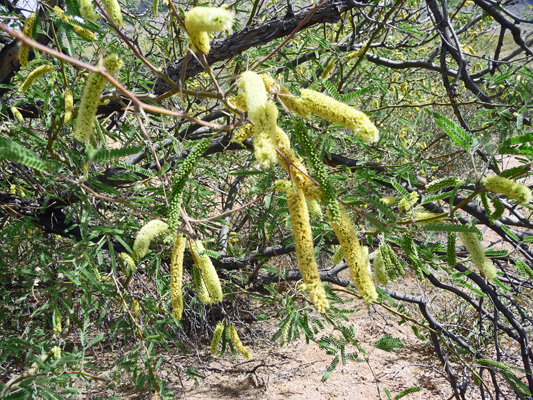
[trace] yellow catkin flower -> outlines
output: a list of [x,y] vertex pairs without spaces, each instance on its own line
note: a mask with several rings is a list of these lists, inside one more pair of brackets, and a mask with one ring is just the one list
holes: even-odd
[[217,324],[217,325],[214,331],[211,343],[211,349],[210,347],[211,353],[212,355],[216,355],[218,352],[218,346],[222,337],[223,332],[225,327],[225,325],[222,321]]
[[347,60],[351,60],[357,57],[359,57],[365,54],[369,46],[369,42],[366,42],[359,50],[351,52],[346,54],[346,58]]
[[238,129],[234,132],[231,140],[235,142],[241,143],[243,142],[252,136],[253,136],[254,132],[254,127],[255,126],[250,123],[248,123],[243,125]]
[[263,80],[266,89],[268,93],[273,94],[279,95],[278,98],[289,110],[302,117],[305,118],[309,116],[309,112],[305,106],[301,98],[295,96],[283,85],[278,83],[271,77],[267,73],[260,76]]
[[183,261],[186,242],[186,238],[182,235],[178,235],[175,241],[171,258],[170,277],[170,290],[172,305],[172,314],[176,319],[181,320],[184,306],[183,304],[182,291]]
[[331,259],[331,263],[332,265],[336,265],[342,262],[344,258],[344,255],[341,246],[338,246],[336,251],[334,255],[333,255]]
[[330,218],[331,225],[340,243],[354,283],[357,289],[361,294],[364,300],[369,303],[377,299],[377,294],[374,283],[368,271],[368,264],[363,250],[359,243],[354,227],[349,218],[343,206],[339,204],[341,215],[340,222],[336,223],[332,221],[329,211],[327,213]]
[[223,8],[209,7],[195,7],[185,13],[185,24],[193,50],[199,52],[206,54],[209,53],[210,47],[210,39],[207,32],[220,32],[232,29],[234,14],[230,11]]
[[240,91],[239,91],[236,96],[228,96],[230,97],[228,99],[232,106],[243,112],[247,111],[246,100],[246,96],[244,92]]
[[377,250],[374,256],[373,264],[374,268],[374,273],[377,281],[381,284],[386,285],[388,282],[388,278],[387,269],[381,251]]
[[120,256],[126,265],[129,269],[131,273],[137,273],[137,268],[135,262],[132,257],[128,254],[124,252],[122,252],[121,251]]
[[135,318],[138,320],[140,320],[141,315],[140,311],[140,307],[139,303],[137,299],[133,299],[132,301]]
[[323,217],[322,216],[322,210],[316,198],[314,199],[310,199],[306,198],[306,202],[309,213],[311,215],[317,218]]
[[248,117],[253,124],[257,124],[259,117],[263,112],[263,109],[267,102],[267,93],[262,79],[259,75],[252,71],[246,71],[241,76],[238,83],[239,87],[244,90],[246,101],[246,108],[248,113]]
[[410,210],[412,206],[408,199],[404,198],[402,198],[398,204],[398,207],[400,211],[408,211]]
[[389,206],[394,204],[396,200],[395,197],[391,196],[385,196],[381,198],[380,201]]
[[121,27],[124,26],[123,22],[123,18],[121,10],[120,5],[117,0],[101,0],[102,3],[108,15],[110,21],[117,26]]
[[446,214],[442,213],[441,214],[419,211],[415,211],[413,215],[414,219],[416,220],[414,224],[421,225],[422,225],[438,223],[441,219],[446,217]]
[[494,265],[485,255],[484,249],[476,233],[468,232],[459,232],[459,236],[462,242],[466,248],[471,257],[472,262],[483,276],[492,281],[496,276],[497,271]]
[[253,141],[255,157],[262,169],[267,169],[272,167],[277,161],[278,156],[276,150],[276,135],[277,123],[278,109],[273,103],[269,101],[262,108],[258,115],[258,119],[255,123]]
[[235,347],[245,358],[249,360],[251,358],[251,354],[250,353],[242,343],[234,326],[230,326],[229,330],[231,339]]
[[304,104],[310,112],[327,120],[341,125],[352,130],[363,142],[377,142],[379,138],[378,130],[375,126],[365,114],[324,94],[308,89],[304,89],[300,92]]
[[332,58],[330,58],[326,64],[324,68],[324,69],[320,75],[320,79],[327,79],[329,76],[332,70],[335,68],[336,64],[335,60]]
[[532,191],[526,186],[512,180],[495,175],[486,177],[483,181],[486,189],[494,193],[502,194],[508,197],[518,201],[520,204],[525,205],[529,204],[533,198]]
[[71,90],[66,88],[64,96],[64,116],[63,123],[64,125],[68,125],[72,122],[73,100],[73,94]]
[[80,0],[79,4],[81,17],[82,16],[86,21],[96,22],[99,17],[99,16],[95,11],[92,1],[93,0]]
[[[81,100],[78,115],[74,132],[74,138],[80,142],[87,143],[90,141],[92,135],[95,117],[101,94],[107,83],[107,79],[102,75],[96,72],[91,72],[87,80]],[[101,65],[106,68],[108,73],[112,75],[116,73],[124,65],[117,55],[111,54],[102,61]]]
[[[289,174],[292,180],[304,193],[307,199],[310,200],[314,199],[319,196],[319,188],[303,173],[308,173],[306,168],[295,155],[291,147],[290,140],[284,131],[279,126],[276,130],[276,138],[277,146],[283,156],[278,155],[278,160],[283,169]],[[290,170],[288,162],[292,163]]]
[[76,24],[76,21],[72,18],[64,14],[64,11],[60,7],[56,6],[54,8],[55,14],[72,27],[75,32],[80,36],[90,40],[96,40],[96,35],[89,30]]
[[49,64],[45,64],[36,68],[36,69],[31,72],[21,86],[19,90],[24,93],[29,87],[31,87],[35,80],[39,77],[45,73],[53,71],[53,67]]
[[310,223],[309,216],[303,191],[299,189],[293,190],[292,188],[287,191],[287,197],[289,212],[291,216],[295,243],[295,248],[302,277],[311,298],[317,310],[322,313],[328,308],[328,303],[324,287],[319,277],[318,268],[315,258],[312,233]]
[[24,119],[22,115],[19,110],[15,107],[14,106],[10,108],[10,109],[13,115],[19,123],[20,124],[24,124]]
[[219,302],[223,300],[223,294],[219,278],[215,268],[211,260],[207,254],[203,254],[205,249],[201,241],[198,240],[194,242],[193,241],[192,252],[194,260],[200,270],[202,279],[207,289],[213,304],[214,303]]
[[168,224],[162,221],[158,220],[152,220],[142,227],[137,234],[136,238],[134,242],[133,249],[135,259],[140,260],[147,254],[151,240],[158,235],[167,231],[168,229]]
[[[34,25],[37,18],[37,14],[33,13],[25,20],[22,32],[24,35],[31,38],[33,30]],[[24,43],[21,47],[19,54],[19,62],[21,67],[24,68],[28,66],[28,58],[30,47]]]

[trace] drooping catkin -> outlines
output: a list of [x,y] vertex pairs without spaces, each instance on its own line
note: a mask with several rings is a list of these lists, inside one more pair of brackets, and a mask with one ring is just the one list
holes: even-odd
[[95,11],[92,1],[93,0],[80,0],[79,3],[80,13],[83,18],[88,21],[95,22],[96,22],[99,17],[99,16]]
[[385,285],[388,283],[388,279],[387,268],[386,269],[383,253],[379,250],[375,252],[373,263],[374,269],[374,273],[377,281],[381,284]]
[[227,30],[231,30],[233,22],[234,14],[227,9],[214,7],[195,7],[185,13],[185,25],[189,36],[193,51],[208,54],[210,50],[210,40],[207,32],[221,32]]
[[267,95],[264,83],[259,75],[252,71],[248,71],[242,74],[238,84],[245,92],[248,117],[254,125],[254,152],[257,161],[263,169],[267,169],[273,166],[277,162],[276,141],[276,135],[278,111],[276,106],[271,102],[267,100]]
[[137,234],[133,247],[133,254],[135,259],[140,260],[147,254],[151,240],[158,235],[167,231],[168,229],[168,224],[162,221],[158,220],[152,220],[142,227]]
[[486,189],[494,193],[502,194],[508,197],[518,201],[520,204],[525,205],[529,204],[533,198],[533,194],[531,190],[526,186],[512,180],[496,175],[486,177],[483,181]]
[[24,119],[22,115],[19,110],[15,107],[13,106],[14,107],[10,107],[10,109],[14,117],[15,117],[19,124],[24,124]]
[[72,122],[73,102],[73,94],[71,90],[66,88],[64,96],[64,114],[63,123],[64,125],[68,125]]
[[[278,161],[284,170],[289,174],[291,179],[304,193],[307,199],[310,200],[316,199],[319,194],[319,190],[312,180],[308,178],[305,174],[308,174],[306,168],[303,164],[297,157],[291,147],[290,140],[287,135],[279,126],[276,131],[276,140],[278,149],[284,156],[278,155]],[[291,164],[289,170],[289,163]]]
[[[32,13],[25,20],[22,32],[24,36],[31,38],[33,31],[35,22],[37,18],[37,13]],[[24,43],[21,47],[19,54],[19,62],[21,67],[24,68],[28,66],[28,58],[30,47]]]
[[305,106],[310,112],[323,118],[331,122],[339,124],[350,129],[364,142],[372,143],[379,141],[379,135],[378,130],[375,126],[365,114],[355,109],[344,103],[338,101],[329,96],[310,89],[302,89],[301,93],[301,97]]
[[278,83],[271,77],[267,74],[261,74],[266,89],[269,93],[278,95],[278,98],[289,110],[302,117],[305,118],[309,116],[309,112],[305,106],[301,98],[295,96],[283,85]]
[[211,344],[210,350],[212,355],[216,355],[218,352],[218,346],[222,337],[223,332],[224,332],[225,325],[221,320],[217,325],[214,331],[212,339]]
[[339,204],[340,212],[340,220],[336,223],[332,218],[329,209],[327,212],[331,224],[343,250],[343,253],[349,268],[351,276],[356,288],[361,294],[364,300],[369,303],[377,299],[377,294],[374,283],[367,269],[367,262],[353,225],[343,206]]
[[484,249],[482,244],[477,234],[472,232],[459,232],[459,236],[462,242],[466,248],[471,257],[472,262],[483,276],[492,281],[496,276],[497,272],[494,265],[485,255]]
[[341,246],[337,246],[336,252],[334,254],[331,259],[331,263],[332,265],[336,265],[342,262],[344,258],[344,255]]
[[198,297],[201,302],[205,304],[212,304],[212,299],[207,289],[201,272],[197,264],[194,264],[192,269],[193,281],[194,282]]
[[120,255],[121,259],[122,259],[129,270],[128,272],[127,270],[127,274],[136,273],[137,273],[137,268],[134,260],[130,255],[125,252],[121,252]]
[[19,89],[21,92],[25,92],[28,88],[30,88],[36,79],[41,76],[45,73],[53,71],[53,67],[49,64],[45,64],[40,66],[35,69],[28,75],[26,79],[20,87]]
[[69,24],[78,35],[85,38],[89,40],[96,40],[96,35],[89,30],[77,24],[75,19],[74,19],[69,16],[64,14],[64,10],[55,5],[54,10],[57,16],[61,18],[65,23]]
[[[97,109],[101,94],[107,83],[107,79],[99,73],[95,72],[91,72],[88,77],[82,96],[75,127],[74,134],[74,138],[81,143],[88,143],[91,139]],[[112,75],[119,71],[124,64],[116,54],[112,54],[101,61],[101,65],[106,68],[108,73]]]
[[184,306],[183,304],[182,291],[183,261],[186,242],[186,238],[182,235],[178,235],[175,241],[171,258],[170,277],[170,290],[172,305],[172,314],[176,319],[181,320]]
[[234,132],[231,140],[234,142],[242,143],[243,142],[254,135],[254,127],[255,126],[250,123],[246,123]]
[[211,260],[207,254],[204,254],[205,248],[200,240],[197,240],[192,243],[191,251],[195,262],[197,264],[201,274],[201,277],[204,282],[212,303],[220,302],[223,298],[223,294],[221,284],[215,268]]
[[235,327],[233,325],[229,327],[230,336],[233,343],[235,347],[245,358],[249,360],[251,357],[251,355],[247,348],[243,345],[239,337]]
[[204,138],[191,150],[181,165],[174,179],[172,190],[169,201],[169,213],[168,215],[169,227],[172,233],[175,233],[177,229],[180,216],[180,206],[181,206],[183,190],[188,179],[188,177],[192,170],[196,167],[197,163],[209,147],[211,142],[209,138]]
[[450,267],[454,268],[456,265],[456,233],[454,232],[448,232],[447,237],[447,262]]
[[108,15],[110,21],[115,25],[119,27],[124,27],[122,12],[121,11],[120,5],[117,0],[101,0],[102,3]]
[[[313,239],[307,207],[303,191],[298,188],[295,191],[289,181],[283,181],[287,182],[284,186],[287,190],[287,197],[289,212],[291,216],[295,245],[299,268],[304,282],[317,311],[323,313],[328,307],[328,302],[326,296],[325,290],[320,278],[314,252]],[[277,187],[282,188],[282,184],[278,184]]]

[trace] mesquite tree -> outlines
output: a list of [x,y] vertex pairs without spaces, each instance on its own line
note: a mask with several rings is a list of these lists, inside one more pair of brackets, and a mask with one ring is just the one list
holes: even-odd
[[[533,83],[530,17],[527,5],[481,0],[318,1],[314,2],[236,1],[207,5],[189,1],[141,3],[111,0],[42,0],[31,11],[10,0],[0,1],[0,95],[2,99],[0,134],[1,276],[1,341],[2,395],[54,398],[72,393],[83,382],[103,379],[85,363],[94,344],[125,351],[116,354],[113,381],[124,375],[137,386],[173,398],[173,392],[159,376],[161,356],[175,348],[210,347],[215,356],[227,351],[253,358],[247,335],[254,328],[247,299],[258,299],[280,318],[274,338],[284,344],[302,335],[334,354],[324,380],[342,363],[362,350],[342,316],[356,298],[398,316],[433,348],[455,398],[531,397],[533,390],[532,312],[533,268],[530,161],[533,154],[529,97]],[[436,291],[469,316],[450,316],[426,293]],[[280,281],[289,281],[290,297],[275,290]],[[397,342],[384,338],[377,346],[390,350]],[[337,335],[324,333],[324,321],[335,326]],[[183,366],[182,372],[196,377],[196,370]],[[408,293],[400,282],[415,281]]]

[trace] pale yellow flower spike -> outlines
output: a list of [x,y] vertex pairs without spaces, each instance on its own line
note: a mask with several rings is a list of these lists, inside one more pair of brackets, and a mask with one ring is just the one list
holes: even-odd
[[213,303],[220,302],[223,298],[223,294],[220,281],[217,272],[208,255],[204,254],[200,255],[205,251],[205,249],[201,241],[197,240],[193,244],[192,248],[193,256],[198,266],[208,291]]
[[184,306],[183,307],[182,288],[183,264],[184,253],[186,242],[186,238],[182,235],[178,235],[175,241],[171,258],[170,279],[170,290],[172,305],[172,314],[176,319],[181,320]]
[[242,126],[234,132],[231,141],[241,143],[243,142],[252,136],[253,136],[254,132],[254,127],[251,123],[247,123]]
[[[32,13],[25,20],[22,32],[24,35],[31,38],[34,25],[37,18],[37,13]],[[23,43],[19,52],[19,62],[21,67],[24,68],[28,66],[28,58],[30,47]]]
[[251,354],[250,353],[242,343],[234,326],[230,326],[229,328],[230,334],[231,339],[235,347],[245,358],[249,360],[251,358]]
[[45,73],[53,71],[53,67],[51,65],[47,64],[38,67],[29,74],[26,79],[20,87],[19,89],[21,92],[25,92],[29,87],[31,87],[35,80],[39,77]]
[[309,215],[303,191],[299,189],[293,190],[287,186],[287,196],[289,212],[291,216],[295,243],[295,248],[298,260],[299,268],[301,272],[303,280],[311,298],[317,310],[322,313],[328,308],[328,303],[324,287],[319,276],[317,264],[315,258],[312,233],[309,219]]
[[361,294],[366,302],[370,303],[378,298],[374,283],[368,270],[368,263],[367,258],[364,253],[363,249],[359,243],[354,227],[347,214],[345,209],[342,204],[338,204],[342,215],[339,223],[334,223],[331,219],[329,211],[327,213],[330,218],[330,222],[339,241],[345,258],[349,268],[352,279],[357,289]]
[[483,276],[492,281],[496,276],[497,272],[495,267],[493,263],[486,257],[483,246],[478,237],[477,233],[467,232],[459,232],[459,236],[462,242],[465,246],[467,250],[471,257],[472,262]]
[[268,101],[258,114],[258,119],[255,123],[253,141],[255,157],[262,169],[268,169],[275,165],[277,161],[276,142],[276,135],[277,123],[278,109],[273,103]]
[[137,234],[133,247],[134,257],[135,259],[140,260],[147,254],[151,240],[158,235],[167,231],[168,229],[168,224],[162,221],[158,220],[152,220],[142,227]]
[[210,49],[210,39],[207,32],[220,32],[232,29],[234,14],[230,11],[223,8],[209,7],[195,7],[185,13],[185,25],[189,36],[193,51],[208,54]]
[[290,170],[290,175],[292,180],[304,193],[307,199],[312,201],[314,198],[319,197],[319,189],[308,177],[303,174],[308,172],[307,171],[306,167],[301,163],[292,150],[289,138],[283,130],[279,126],[276,130],[276,136],[277,146],[280,151],[285,157],[278,156],[279,163],[286,172],[289,173],[289,169],[288,164],[285,158],[292,163]]
[[261,110],[262,110],[267,102],[267,93],[263,81],[259,75],[252,71],[246,71],[241,76],[238,83],[239,87],[244,90],[246,99],[246,108],[248,113],[248,117],[253,124],[257,124]]
[[365,114],[324,94],[308,89],[303,89],[301,92],[303,103],[310,112],[327,120],[341,125],[352,130],[363,142],[373,143],[379,141],[379,135],[378,130],[375,126]]
[[101,0],[102,3],[105,9],[110,21],[117,26],[120,27],[124,26],[122,13],[121,10],[120,5],[117,0]]
[[63,123],[64,125],[68,125],[72,122],[73,100],[73,94],[71,90],[66,88],[64,96],[64,116]]
[[301,98],[295,96],[283,85],[278,83],[271,77],[267,74],[261,75],[267,92],[271,94],[275,94],[279,95],[279,99],[289,110],[302,117],[305,118],[309,116],[309,112],[305,106]]
[[484,178],[483,182],[486,188],[490,191],[494,193],[502,194],[508,197],[518,201],[520,204],[525,205],[529,204],[533,198],[532,191],[526,186],[512,180],[495,175]]

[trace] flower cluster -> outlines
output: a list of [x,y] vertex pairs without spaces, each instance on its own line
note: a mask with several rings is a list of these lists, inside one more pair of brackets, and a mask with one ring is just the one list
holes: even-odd
[[502,194],[508,197],[518,201],[520,204],[525,205],[529,204],[533,198],[533,194],[531,190],[526,186],[509,179],[496,175],[486,177],[483,181],[486,189],[494,193]]
[[38,67],[29,74],[26,79],[20,87],[19,89],[21,92],[25,92],[28,88],[30,88],[36,79],[45,73],[53,71],[53,67],[49,64],[45,64]]
[[162,221],[158,220],[152,220],[142,227],[138,233],[134,242],[133,249],[134,258],[138,260],[142,259],[147,253],[150,245],[151,240],[158,235],[167,231],[168,229],[168,224]]
[[231,30],[234,16],[233,13],[223,8],[209,7],[195,7],[185,13],[185,24],[193,50],[201,53],[208,54],[210,50],[210,40],[208,32],[221,32],[227,30]]
[[181,320],[183,310],[182,287],[183,265],[183,261],[186,242],[186,238],[182,235],[178,235],[175,241],[171,258],[170,277],[170,290],[172,305],[172,314],[176,319]]
[[209,299],[206,299],[204,294],[203,302],[207,304],[216,303],[222,301],[223,297],[223,294],[219,278],[215,268],[211,260],[207,254],[204,255],[205,249],[201,241],[198,240],[193,242],[191,249],[194,261],[198,267],[200,274],[200,280],[204,283],[207,290]]
[[472,262],[483,276],[490,280],[495,279],[497,271],[494,265],[485,255],[484,249],[478,236],[477,233],[467,232],[460,232],[459,236],[462,242],[465,246],[467,250],[471,257]]

